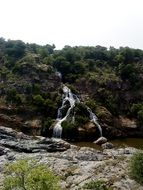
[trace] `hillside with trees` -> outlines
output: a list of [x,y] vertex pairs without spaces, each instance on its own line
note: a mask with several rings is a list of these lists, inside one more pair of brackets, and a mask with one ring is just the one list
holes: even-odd
[[[107,48],[102,46],[88,47],[79,46],[74,47],[66,46],[61,50],[56,50],[54,45],[50,45],[48,44],[43,46],[35,44],[27,44],[19,40],[6,40],[0,37],[0,125],[12,127],[24,132],[29,133],[51,136],[52,132],[51,128],[57,116],[57,109],[61,106],[62,98],[62,83],[65,83],[78,96],[81,101],[76,108],[75,124],[70,124],[68,121],[63,124],[64,131],[63,136],[67,138],[73,138],[75,132],[79,137],[79,127],[88,131],[89,123],[86,111],[82,101],[86,105],[90,106],[92,110],[97,114],[99,121],[103,129],[104,136],[115,138],[115,137],[136,136],[143,136],[143,56],[143,51],[139,49],[134,49],[127,47],[121,47],[117,49],[113,47]],[[88,137],[90,140],[90,132]]]

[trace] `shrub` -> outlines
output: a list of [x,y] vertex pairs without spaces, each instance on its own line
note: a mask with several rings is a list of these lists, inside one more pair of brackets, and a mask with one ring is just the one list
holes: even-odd
[[46,165],[42,164],[38,164],[36,161],[32,160],[19,160],[19,161],[7,165],[5,169],[5,173],[4,186],[3,190],[14,190],[12,189],[19,190],[60,190],[60,188],[58,184],[59,180],[50,170],[48,170]]
[[137,117],[139,111],[143,109],[143,103],[139,103],[137,104],[133,104],[131,107],[130,111],[132,115]]
[[76,126],[81,126],[87,123],[88,121],[89,123],[89,117],[84,116],[80,115],[77,115],[75,116]]
[[35,105],[39,106],[43,106],[44,104],[44,100],[42,96],[38,94],[37,96],[36,94],[33,98],[34,102]]
[[92,99],[90,99],[86,101],[86,105],[89,107],[91,107],[89,108],[93,111],[95,111],[97,107],[96,101]]
[[91,181],[88,183],[86,183],[83,187],[83,189],[91,189],[94,190],[92,189],[97,190],[110,190],[112,189],[107,187],[105,182],[101,180],[96,180],[98,181]]
[[143,152],[138,152],[134,154],[131,159],[130,166],[130,174],[131,178],[137,181],[138,183],[143,184]]

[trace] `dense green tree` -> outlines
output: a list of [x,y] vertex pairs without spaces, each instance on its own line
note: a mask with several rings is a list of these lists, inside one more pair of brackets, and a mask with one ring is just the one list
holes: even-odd
[[13,41],[15,40],[8,40],[6,44],[6,46],[5,53],[10,57],[14,57],[16,59],[20,58],[25,54],[25,50],[26,46],[25,43],[19,40]]

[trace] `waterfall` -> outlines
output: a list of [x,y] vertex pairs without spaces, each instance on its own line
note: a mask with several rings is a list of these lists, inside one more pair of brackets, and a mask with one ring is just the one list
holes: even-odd
[[102,129],[99,123],[98,122],[98,118],[97,117],[88,106],[87,109],[90,115],[90,121],[94,123],[98,128],[100,133],[100,137],[102,137]]
[[[66,120],[75,106],[75,103],[80,103],[80,101],[78,97],[74,94],[71,91],[68,87],[64,85],[63,88],[62,102],[62,106],[58,109],[57,117],[56,121],[57,121],[53,129],[53,137],[56,138],[61,138],[62,132],[62,125],[61,127],[62,122]],[[102,129],[99,123],[98,122],[97,116],[95,115],[89,107],[87,107],[87,111],[89,112],[90,121],[94,123],[98,128],[100,133],[100,137],[102,137]],[[65,107],[66,109],[67,103],[69,103],[69,108],[68,108],[65,116],[63,118],[62,114],[62,111]],[[74,123],[75,119],[74,114],[73,112],[72,119],[72,123]]]
[[[62,106],[58,109],[57,118],[57,122],[53,129],[53,137],[57,138],[61,138],[62,132],[62,125],[61,127],[62,122],[66,120],[75,106],[75,103],[79,101],[78,97],[74,94],[71,91],[68,87],[64,85],[63,88],[63,95]],[[63,118],[62,115],[62,111],[64,107],[65,109],[66,105],[67,102],[69,102],[69,106],[70,106],[67,111],[65,116]],[[74,116],[73,114],[72,120],[74,123]]]

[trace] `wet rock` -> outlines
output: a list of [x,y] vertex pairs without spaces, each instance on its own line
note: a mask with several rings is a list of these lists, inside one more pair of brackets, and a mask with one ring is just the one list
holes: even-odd
[[96,141],[92,142],[96,144],[99,145],[103,144],[107,142],[107,139],[105,137],[102,137],[98,138]]
[[1,146],[0,147],[0,156],[5,155],[7,152],[8,151],[5,147]]
[[50,152],[59,151],[64,151],[70,148],[70,144],[60,139],[39,138],[34,138],[31,136],[26,135],[20,132],[18,132],[12,129],[1,126],[0,129],[0,145],[3,145],[1,146],[6,147],[14,150],[20,152],[24,152],[29,153],[41,151],[45,150]]
[[30,136],[28,136],[21,132],[16,132],[18,131],[11,129],[13,128],[3,127],[5,126],[0,126],[0,139],[10,139],[8,140],[12,139],[10,140],[14,139],[12,140],[17,139],[23,139],[27,140],[30,139]]
[[110,149],[114,148],[114,145],[112,143],[108,142],[105,143],[100,146],[104,149]]

